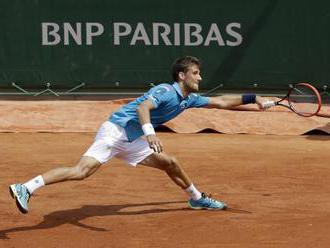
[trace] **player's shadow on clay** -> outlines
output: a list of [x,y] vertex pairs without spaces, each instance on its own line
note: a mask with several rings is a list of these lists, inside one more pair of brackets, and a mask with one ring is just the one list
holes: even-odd
[[[80,208],[56,211],[44,216],[44,220],[40,223],[36,225],[30,226],[15,227],[3,230],[0,230],[0,239],[9,239],[8,234],[14,232],[12,233],[27,231],[42,229],[54,228],[60,226],[64,224],[70,224],[91,230],[96,231],[109,231],[103,228],[94,227],[80,222],[86,218],[99,216],[120,215],[138,215],[160,213],[178,211],[187,210],[187,207],[177,207],[177,204],[182,203],[187,203],[184,201],[174,201],[172,202],[159,202],[147,203],[135,204],[113,205],[86,205]],[[154,207],[156,206],[163,206],[161,207]]]

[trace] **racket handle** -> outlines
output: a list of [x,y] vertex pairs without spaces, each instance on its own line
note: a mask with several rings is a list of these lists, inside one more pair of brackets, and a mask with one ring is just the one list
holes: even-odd
[[265,101],[267,102],[263,102],[262,105],[263,109],[267,109],[276,105],[276,102],[274,101]]

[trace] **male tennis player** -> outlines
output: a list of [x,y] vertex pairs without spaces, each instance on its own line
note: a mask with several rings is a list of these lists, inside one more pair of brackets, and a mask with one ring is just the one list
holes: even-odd
[[76,165],[72,167],[62,167],[53,169],[22,184],[13,184],[9,186],[10,192],[16,203],[19,210],[23,213],[28,213],[28,201],[35,190],[45,185],[71,180],[82,180],[96,172],[101,165],[107,162],[113,157],[119,158],[134,166],[141,165],[156,168],[165,171],[170,178],[190,196],[188,206],[193,209],[202,209],[223,210],[228,206],[223,202],[213,199],[206,194],[199,191],[194,185],[177,160],[163,152],[163,145],[155,132],[154,128],[172,119],[188,108],[193,108],[203,107],[224,109],[243,104],[257,103],[260,109],[265,100],[254,94],[247,94],[236,96],[204,97],[195,93],[199,91],[199,84],[202,79],[200,73],[200,63],[198,58],[187,56],[178,59],[173,63],[172,72],[174,82],[170,84],[166,83],[155,86],[142,96],[124,106],[112,114],[106,122],[101,126],[96,135],[94,142]]

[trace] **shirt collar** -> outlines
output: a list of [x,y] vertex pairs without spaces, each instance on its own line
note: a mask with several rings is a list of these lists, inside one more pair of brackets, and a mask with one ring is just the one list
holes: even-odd
[[177,82],[174,82],[173,86],[176,91],[181,97],[182,98],[184,98],[179,85]]

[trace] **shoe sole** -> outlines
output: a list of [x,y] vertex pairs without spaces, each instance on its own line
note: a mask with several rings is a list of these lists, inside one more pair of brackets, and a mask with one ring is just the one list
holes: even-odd
[[21,213],[26,214],[28,211],[22,207],[18,200],[15,188],[11,185],[10,184],[9,189],[10,194],[15,201],[18,209],[19,209]]
[[225,204],[223,208],[216,208],[200,207],[193,207],[188,201],[188,205],[191,209],[196,210],[211,210],[215,211],[226,210],[228,208],[227,205],[226,206]]

